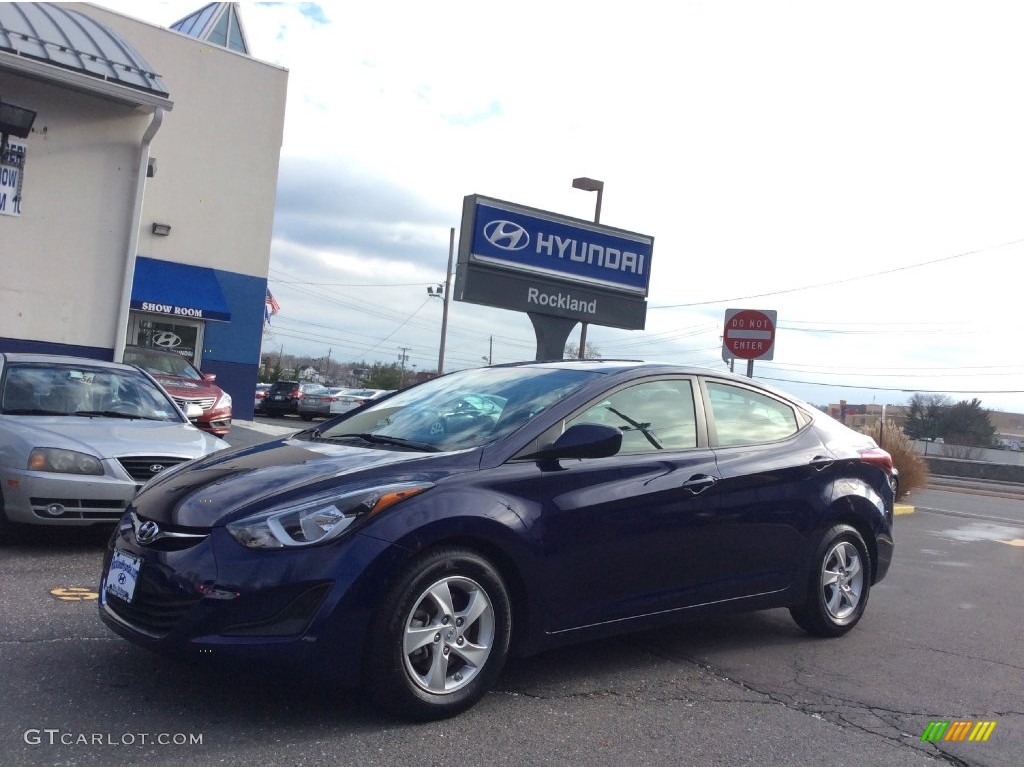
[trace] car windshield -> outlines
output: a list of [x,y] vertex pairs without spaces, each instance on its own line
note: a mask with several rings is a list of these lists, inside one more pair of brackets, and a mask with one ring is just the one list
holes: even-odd
[[172,353],[151,352],[144,349],[126,349],[123,358],[125,363],[136,365],[154,375],[167,375],[196,380],[202,380],[202,374],[183,356]]
[[371,443],[400,445],[434,451],[447,451],[478,447],[510,434],[546,408],[584,385],[598,374],[582,370],[524,366],[505,368],[485,368],[462,371],[428,381],[354,413],[328,429],[312,432],[318,439],[337,440],[363,440]]
[[6,367],[0,395],[0,412],[6,415],[73,415],[85,417],[102,417],[181,422],[182,418],[168,397],[144,375],[134,370],[125,371],[71,364],[13,363]]

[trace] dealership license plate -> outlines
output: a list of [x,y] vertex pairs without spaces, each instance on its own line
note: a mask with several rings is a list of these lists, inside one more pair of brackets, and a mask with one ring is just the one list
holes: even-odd
[[106,577],[104,590],[106,594],[115,596],[126,602],[131,603],[133,598],[141,566],[141,559],[136,555],[115,549]]

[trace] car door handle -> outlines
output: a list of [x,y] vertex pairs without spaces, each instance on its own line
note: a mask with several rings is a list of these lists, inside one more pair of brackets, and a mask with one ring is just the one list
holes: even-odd
[[811,459],[809,463],[815,470],[822,471],[826,469],[836,462],[834,459],[830,457],[818,455]]
[[717,479],[711,476],[698,474],[693,476],[681,484],[681,487],[689,491],[694,495],[701,493],[717,483]]

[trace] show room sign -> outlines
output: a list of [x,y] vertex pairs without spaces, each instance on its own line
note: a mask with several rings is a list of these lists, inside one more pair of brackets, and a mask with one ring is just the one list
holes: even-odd
[[653,246],[652,237],[476,195],[465,197],[455,287],[456,300],[628,329],[644,328]]
[[0,215],[21,216],[21,193],[26,153],[26,147],[21,144],[9,142],[0,160]]

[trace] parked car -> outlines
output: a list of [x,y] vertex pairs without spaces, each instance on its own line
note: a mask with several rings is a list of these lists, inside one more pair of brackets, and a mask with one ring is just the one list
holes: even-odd
[[[168,468],[228,447],[227,443],[192,426],[184,413],[152,377],[132,366],[74,357],[10,353],[0,354],[0,526],[6,523],[76,526],[118,522],[137,490],[154,476]],[[194,418],[202,412],[197,405],[188,406]]]
[[342,414],[359,407],[371,400],[377,399],[395,390],[367,389],[363,389],[352,389],[338,395],[330,405],[330,414],[335,415]]
[[232,419],[232,400],[230,395],[222,390],[215,382],[216,374],[203,373],[183,356],[177,353],[136,346],[126,346],[123,358],[124,363],[135,365],[151,374],[183,409],[189,404],[198,404],[203,412],[192,422],[199,428],[212,434],[222,437],[229,433]]
[[277,416],[288,414],[297,414],[301,400],[308,394],[317,393],[325,389],[322,385],[306,382],[301,382],[293,380],[280,380],[273,383],[263,399],[262,412],[268,415]]
[[268,392],[272,385],[268,383],[257,383],[255,392],[254,411],[256,413],[262,412],[262,402],[267,392]]
[[332,416],[331,408],[337,400],[353,390],[346,388],[336,387],[332,388],[325,388],[321,391],[311,392],[303,395],[298,404],[298,414],[303,420],[310,421],[317,417],[328,418]]
[[[258,446],[207,457],[145,487],[123,518],[105,556],[99,612],[108,627],[141,646],[170,653],[213,653],[293,663],[350,684],[360,680],[376,703],[405,718],[430,719],[456,715],[480,699],[495,682],[509,653],[528,654],[558,645],[722,612],[786,607],[805,631],[829,638],[847,633],[862,618],[871,587],[887,574],[893,554],[893,461],[871,438],[848,429],[814,407],[743,377],[699,369],[614,361],[561,361],[468,369],[426,381],[322,426]],[[460,400],[493,404],[442,431],[434,426]]]

